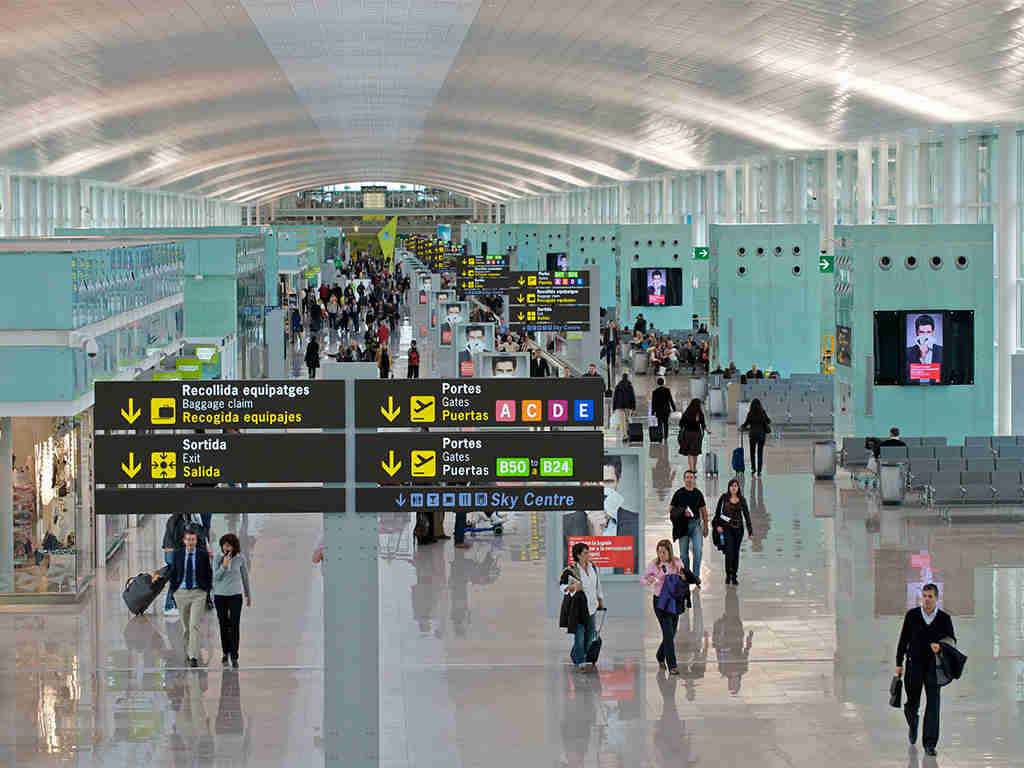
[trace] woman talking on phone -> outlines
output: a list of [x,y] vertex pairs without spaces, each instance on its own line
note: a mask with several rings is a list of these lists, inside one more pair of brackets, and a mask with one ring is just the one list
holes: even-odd
[[716,513],[711,524],[715,532],[715,541],[725,554],[726,585],[738,586],[739,553],[744,533],[744,524],[748,534],[752,536],[752,528],[748,504],[743,496],[739,480],[734,478],[729,481],[727,490],[719,500]]
[[233,668],[238,669],[240,618],[243,596],[243,590],[247,606],[252,605],[246,558],[240,553],[240,543],[236,534],[228,533],[220,538],[221,557],[216,558],[213,579],[214,599],[220,627],[222,650],[222,664],[228,664],[229,658]]

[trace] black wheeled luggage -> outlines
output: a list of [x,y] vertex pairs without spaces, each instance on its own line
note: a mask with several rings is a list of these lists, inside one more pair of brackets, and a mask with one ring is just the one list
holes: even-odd
[[126,583],[122,596],[125,603],[131,613],[137,616],[142,614],[162,591],[168,580],[171,567],[165,566],[158,578],[153,579],[151,573],[143,572],[129,579]]
[[601,615],[601,620],[600,625],[597,630],[596,637],[587,650],[586,657],[586,662],[596,665],[600,655],[602,644],[601,632],[602,632],[607,612],[607,608],[599,608],[598,611]]

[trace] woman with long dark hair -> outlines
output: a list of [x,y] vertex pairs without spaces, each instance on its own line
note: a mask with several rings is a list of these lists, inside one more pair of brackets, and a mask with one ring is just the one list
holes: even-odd
[[708,430],[699,398],[693,398],[681,416],[679,438],[679,453],[687,457],[690,471],[695,472],[697,457],[700,455],[704,433]]
[[748,432],[750,447],[751,467],[752,475],[760,476],[763,469],[763,459],[766,436],[771,431],[770,426],[771,421],[758,398],[753,398],[746,419],[739,429]]
[[664,586],[667,574],[676,574],[686,580],[686,570],[681,560],[675,557],[671,540],[663,539],[656,544],[656,558],[649,563],[643,579],[654,589],[654,610],[662,631],[662,641],[657,650],[656,657],[661,668],[668,668],[670,674],[679,675],[675,650],[675,639],[678,623],[678,614],[663,611],[658,608],[658,599]]
[[251,607],[251,597],[246,559],[241,553],[239,539],[235,534],[227,533],[220,538],[221,557],[216,558],[213,579],[214,600],[219,621],[223,654],[222,663],[226,665],[230,661],[233,668],[238,669],[240,620],[243,598],[243,593],[247,605]]
[[748,535],[753,535],[748,505],[742,493],[740,482],[736,477],[729,481],[727,491],[720,497],[712,524],[715,534],[715,543],[723,552],[725,556],[726,585],[738,586],[739,553],[742,542],[745,524]]

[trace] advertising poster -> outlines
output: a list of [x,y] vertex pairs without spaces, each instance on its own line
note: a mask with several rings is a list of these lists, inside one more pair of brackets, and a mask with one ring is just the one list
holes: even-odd
[[848,367],[852,365],[852,330],[849,326],[836,325],[836,363]]
[[430,300],[429,304],[430,316],[430,325],[431,329],[437,328],[438,324],[439,307],[445,306],[448,302],[455,301],[455,297],[453,296],[451,291],[445,290],[433,291],[429,294]]
[[499,378],[528,378],[530,369],[529,353],[515,353],[485,352],[480,354],[480,369],[479,376]]
[[643,507],[639,457],[634,453],[618,453],[612,448],[606,448],[603,462],[604,506],[598,510],[577,510],[563,514],[563,564],[570,564],[572,543],[579,541],[587,543],[603,574],[610,573],[627,575],[639,573],[643,544],[640,535],[640,511]]
[[493,323],[463,323],[455,326],[455,346],[458,351],[458,378],[470,378],[476,375],[475,363],[483,352],[493,352],[495,348],[495,327]]
[[906,379],[908,383],[940,383],[942,378],[942,362],[943,316],[941,312],[918,313],[908,312],[906,316]]
[[647,302],[648,306],[665,306],[667,285],[666,284],[664,270],[658,269],[649,269],[647,272]]
[[439,310],[442,319],[439,326],[438,345],[445,348],[451,347],[454,341],[455,327],[460,323],[465,323],[468,319],[470,310],[468,302],[451,301],[440,305]]

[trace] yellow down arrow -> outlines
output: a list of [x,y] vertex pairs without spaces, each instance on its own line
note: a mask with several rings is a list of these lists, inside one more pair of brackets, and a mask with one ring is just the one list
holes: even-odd
[[519,293],[517,297],[517,303],[518,303],[522,304],[525,300],[525,298],[522,293]]
[[393,396],[389,396],[387,409],[383,406],[380,407],[380,412],[389,422],[393,422],[397,418],[401,411],[401,408],[394,405],[394,400]]
[[127,466],[122,462],[120,466],[126,475],[130,478],[134,478],[142,468],[142,463],[135,464],[134,453],[130,452]]
[[381,463],[382,468],[391,478],[402,468],[402,461],[395,462],[394,457],[394,450],[389,450],[388,455],[388,461],[386,462],[382,460]]
[[134,407],[133,398],[129,398],[127,411],[122,408],[120,412],[124,419],[131,425],[141,414],[141,409],[135,409]]

